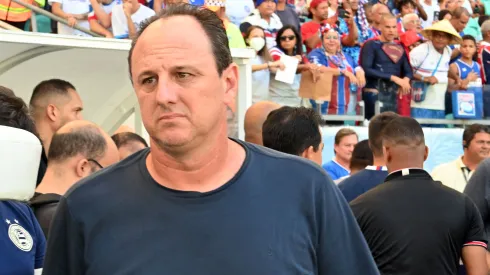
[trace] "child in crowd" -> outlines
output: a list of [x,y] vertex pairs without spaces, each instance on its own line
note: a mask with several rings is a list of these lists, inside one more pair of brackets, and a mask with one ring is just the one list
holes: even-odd
[[480,65],[475,61],[476,57],[477,47],[476,41],[474,37],[470,35],[464,35],[460,50],[461,52],[461,57],[456,60],[455,62],[450,65],[450,71],[458,76],[462,81],[457,84],[453,84],[454,90],[467,90],[469,86],[477,84],[479,82],[481,86]]

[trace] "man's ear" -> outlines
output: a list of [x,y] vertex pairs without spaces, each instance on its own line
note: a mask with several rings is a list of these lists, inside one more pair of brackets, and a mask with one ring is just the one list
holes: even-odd
[[58,109],[55,105],[51,104],[49,104],[46,108],[46,115],[50,120],[54,122],[57,121],[60,115],[60,113]]
[[89,175],[91,170],[90,164],[88,160],[84,158],[81,158],[76,164],[75,172],[78,178],[83,178]]
[[427,146],[425,146],[424,161],[424,162],[428,159],[429,153],[429,147]]
[[224,99],[224,103],[234,112],[236,108],[236,97],[238,92],[239,82],[239,76],[238,67],[235,63],[231,63],[222,73],[221,80],[222,78],[222,84],[225,89]]

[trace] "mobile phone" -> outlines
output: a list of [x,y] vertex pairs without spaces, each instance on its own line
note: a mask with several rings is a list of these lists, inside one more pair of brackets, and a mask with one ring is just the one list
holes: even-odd
[[339,7],[338,12],[338,16],[341,18],[350,18],[351,16],[349,12],[342,8],[341,10]]
[[440,12],[441,11],[434,11],[433,21],[438,21],[439,16]]

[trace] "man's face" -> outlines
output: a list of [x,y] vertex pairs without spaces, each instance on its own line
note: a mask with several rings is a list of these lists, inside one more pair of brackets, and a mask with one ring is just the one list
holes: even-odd
[[398,36],[397,31],[397,23],[395,18],[391,18],[389,19],[384,19],[381,23],[381,36],[383,36],[386,41],[392,41]]
[[80,97],[76,91],[72,89],[69,89],[69,98],[67,102],[58,108],[59,112],[59,116],[60,118],[57,124],[58,129],[65,125],[67,123],[72,121],[79,120],[83,119],[82,113],[83,109],[83,104]]
[[482,160],[489,157],[490,147],[490,134],[489,134],[482,132],[481,133],[477,133],[471,141],[467,149],[469,154],[472,155],[472,158],[477,159],[477,158]]
[[[141,110],[143,123],[153,142],[162,149],[177,150],[188,149],[200,146],[204,142],[215,137],[215,133],[226,132],[226,111],[236,94],[238,83],[238,74],[237,67],[233,64],[224,70],[221,76],[218,74],[210,40],[200,24],[194,19],[188,16],[174,16],[170,18],[157,20],[148,27],[140,37],[133,51],[132,58],[132,79]],[[178,28],[171,27],[177,25],[182,26]]]
[[451,23],[458,33],[463,31],[467,24],[469,20],[469,16],[462,14],[460,18],[452,17],[451,21],[450,21]]
[[451,38],[449,34],[445,33],[446,32],[433,31],[431,38],[432,43],[435,49],[439,50],[443,50],[449,43]]
[[346,136],[341,139],[338,145],[336,144],[334,145],[334,149],[336,153],[336,157],[340,158],[346,161],[350,161],[351,157],[352,157],[352,153],[356,144],[358,143],[358,139],[356,135],[348,135],[350,136]]
[[276,8],[276,3],[272,0],[266,0],[260,4],[257,8],[259,12],[262,16],[270,16],[275,12]]
[[405,27],[405,31],[412,30],[418,31],[417,30],[417,29],[420,25],[420,21],[418,17],[417,16],[413,16],[409,18],[404,27]]
[[328,8],[329,6],[327,1],[322,1],[315,9],[311,9],[312,13],[314,17],[321,21],[328,19]]
[[390,13],[390,12],[387,6],[379,4],[377,4],[376,9],[373,9],[373,21],[378,24],[380,24],[383,16]]

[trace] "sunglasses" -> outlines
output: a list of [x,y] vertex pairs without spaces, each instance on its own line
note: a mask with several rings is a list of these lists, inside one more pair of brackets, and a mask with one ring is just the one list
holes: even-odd
[[282,41],[291,41],[295,39],[296,38],[295,35],[292,35],[288,36],[281,36],[280,39]]

